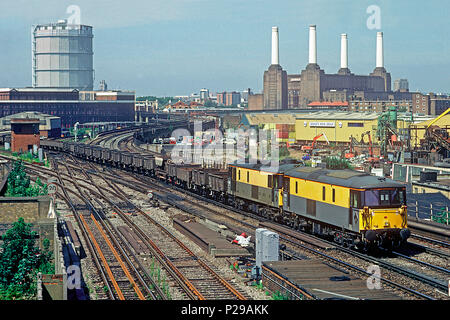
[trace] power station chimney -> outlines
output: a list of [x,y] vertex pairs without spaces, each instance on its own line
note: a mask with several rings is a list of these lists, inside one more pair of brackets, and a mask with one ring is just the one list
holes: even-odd
[[383,40],[383,32],[377,32],[376,53],[376,66],[374,70],[370,75],[372,76],[376,76],[384,78],[384,91],[389,92],[391,91],[391,78],[390,73],[388,73],[384,67],[384,61]]
[[340,69],[338,70],[338,74],[343,75],[347,75],[351,74],[350,70],[348,68],[348,47],[347,34],[343,33],[342,35],[341,33],[341,54]]
[[309,30],[309,64],[317,64],[317,57],[316,38],[316,25],[310,25]]
[[340,68],[343,69],[347,69],[348,67],[348,45],[347,34],[343,33],[345,34],[341,34],[341,59]]
[[272,57],[271,64],[274,65],[279,65],[279,40],[278,27],[274,26],[273,28],[272,26]]
[[376,54],[376,68],[384,68],[383,46],[383,33],[381,32],[377,32]]

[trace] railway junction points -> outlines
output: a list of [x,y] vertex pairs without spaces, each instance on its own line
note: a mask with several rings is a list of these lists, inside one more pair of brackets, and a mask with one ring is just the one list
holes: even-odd
[[[270,300],[274,299],[307,300],[428,300],[448,300],[448,244],[449,228],[446,224],[415,218],[406,199],[399,201],[393,216],[401,214],[402,203],[408,206],[410,218],[403,218],[412,234],[397,247],[398,239],[384,237],[382,244],[391,243],[393,247],[362,252],[351,250],[356,241],[369,241],[368,237],[350,239],[344,229],[326,228],[313,219],[291,220],[279,215],[274,209],[288,205],[282,171],[257,176],[259,171],[234,170],[223,161],[194,164],[173,164],[170,159],[170,150],[179,143],[187,141],[174,136],[175,143],[154,144],[157,135],[171,135],[155,126],[149,131],[135,126],[102,133],[92,140],[84,143],[47,139],[39,141],[51,168],[26,163],[26,171],[34,180],[38,178],[55,186],[56,222],[65,273],[73,265],[79,266],[82,274],[81,288],[70,288],[64,297],[71,299],[142,299],[188,299],[201,300],[205,299]],[[257,249],[264,241],[266,248],[275,246],[269,240],[257,240],[255,231],[262,227],[277,233],[276,259],[262,262],[261,268],[255,267],[256,261],[266,254]],[[334,180],[332,189],[320,188],[317,199],[311,193],[305,217],[315,213],[319,217],[321,197],[336,200],[338,180]],[[206,148],[211,142],[193,132],[191,145]],[[304,167],[307,160],[281,165],[292,169]],[[247,193],[233,180],[254,184]],[[49,289],[48,280],[44,285],[48,298],[62,298]],[[316,173],[315,178],[309,177],[311,188],[322,181]],[[250,242],[242,247],[237,240],[243,234]],[[328,172],[316,163],[313,172]],[[4,159],[12,164],[13,158],[5,153]],[[292,181],[289,187],[292,194],[297,186]],[[363,220],[365,208],[356,211]],[[384,209],[385,221],[389,221],[389,213]],[[378,188],[383,185],[386,178],[380,178]],[[180,127],[187,125],[185,120],[179,120]],[[169,125],[174,129],[178,122],[173,122]],[[362,166],[359,175],[368,170]],[[247,203],[235,200],[252,199]],[[267,188],[277,191],[271,195]],[[146,134],[152,137],[141,140]]]

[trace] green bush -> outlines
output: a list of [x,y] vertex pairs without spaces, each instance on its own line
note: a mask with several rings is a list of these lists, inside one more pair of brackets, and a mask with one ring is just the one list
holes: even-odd
[[447,224],[447,215],[446,208],[442,207],[439,211],[434,214],[433,215],[432,219],[435,223],[436,222],[444,224]]
[[29,176],[26,174],[22,160],[18,160],[13,163],[13,168],[10,173],[8,178],[6,196],[13,197],[31,197],[48,194],[48,190],[47,185],[42,183],[38,177],[33,185],[32,185]]
[[277,291],[272,294],[272,299],[275,300],[289,300],[289,299],[288,295],[284,294],[280,293],[282,292]]
[[54,267],[51,262],[52,258],[52,253],[49,249],[49,239],[44,239],[43,244],[43,251],[35,246],[36,232],[32,231],[31,224],[25,223],[23,218],[19,218],[17,222],[13,224],[12,228],[7,231],[2,237],[3,242],[0,257],[0,300],[28,299],[33,298],[36,293],[36,283],[37,273],[40,272],[47,274],[54,274]]

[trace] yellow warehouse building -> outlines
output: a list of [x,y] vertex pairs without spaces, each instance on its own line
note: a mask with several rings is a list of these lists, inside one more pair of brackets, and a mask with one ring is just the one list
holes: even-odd
[[[363,133],[370,131],[372,142],[378,144],[376,134],[380,113],[367,112],[318,111],[305,113],[293,111],[290,113],[257,113],[244,115],[240,125],[244,128],[253,127],[268,130],[279,130],[279,134],[276,139],[280,142],[296,142],[302,144],[310,144],[314,137],[324,133],[326,137],[321,137],[316,141],[325,142],[327,138],[330,143],[341,144],[349,144],[351,135],[359,142]],[[411,134],[412,144],[419,143],[424,137],[426,126],[437,117],[422,115],[414,115]],[[405,135],[411,123],[411,116],[403,113],[398,113],[397,127],[400,135]],[[446,126],[450,128],[450,114],[439,119],[433,124],[443,128]],[[366,136],[363,141],[368,142],[368,138]],[[280,125],[284,128],[280,131]]]
[[351,135],[359,141],[363,133],[370,131],[372,141],[376,135],[378,113],[347,112],[317,112],[313,113],[297,115],[295,126],[297,142],[304,143],[312,141],[317,135],[324,134],[326,138],[323,136],[316,140],[325,143],[327,138],[330,143],[349,143]]

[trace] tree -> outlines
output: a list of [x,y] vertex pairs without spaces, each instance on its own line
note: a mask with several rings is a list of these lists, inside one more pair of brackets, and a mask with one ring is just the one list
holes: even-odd
[[217,104],[210,100],[206,100],[204,104],[205,107],[209,108],[213,108],[217,107]]
[[52,257],[52,253],[49,249],[49,239],[44,239],[43,243],[44,249],[42,252],[35,244],[36,232],[32,231],[31,224],[25,223],[24,218],[19,218],[7,232],[2,237],[3,242],[0,257],[0,299],[25,299],[35,295],[35,280],[38,272],[47,273],[54,273],[54,267],[51,262]]
[[13,165],[13,168],[10,173],[8,179],[7,187],[6,196],[15,197],[32,197],[42,195],[48,194],[47,185],[42,183],[39,178],[37,178],[35,184],[31,186],[30,177],[25,173],[23,162],[20,160],[16,160]]

